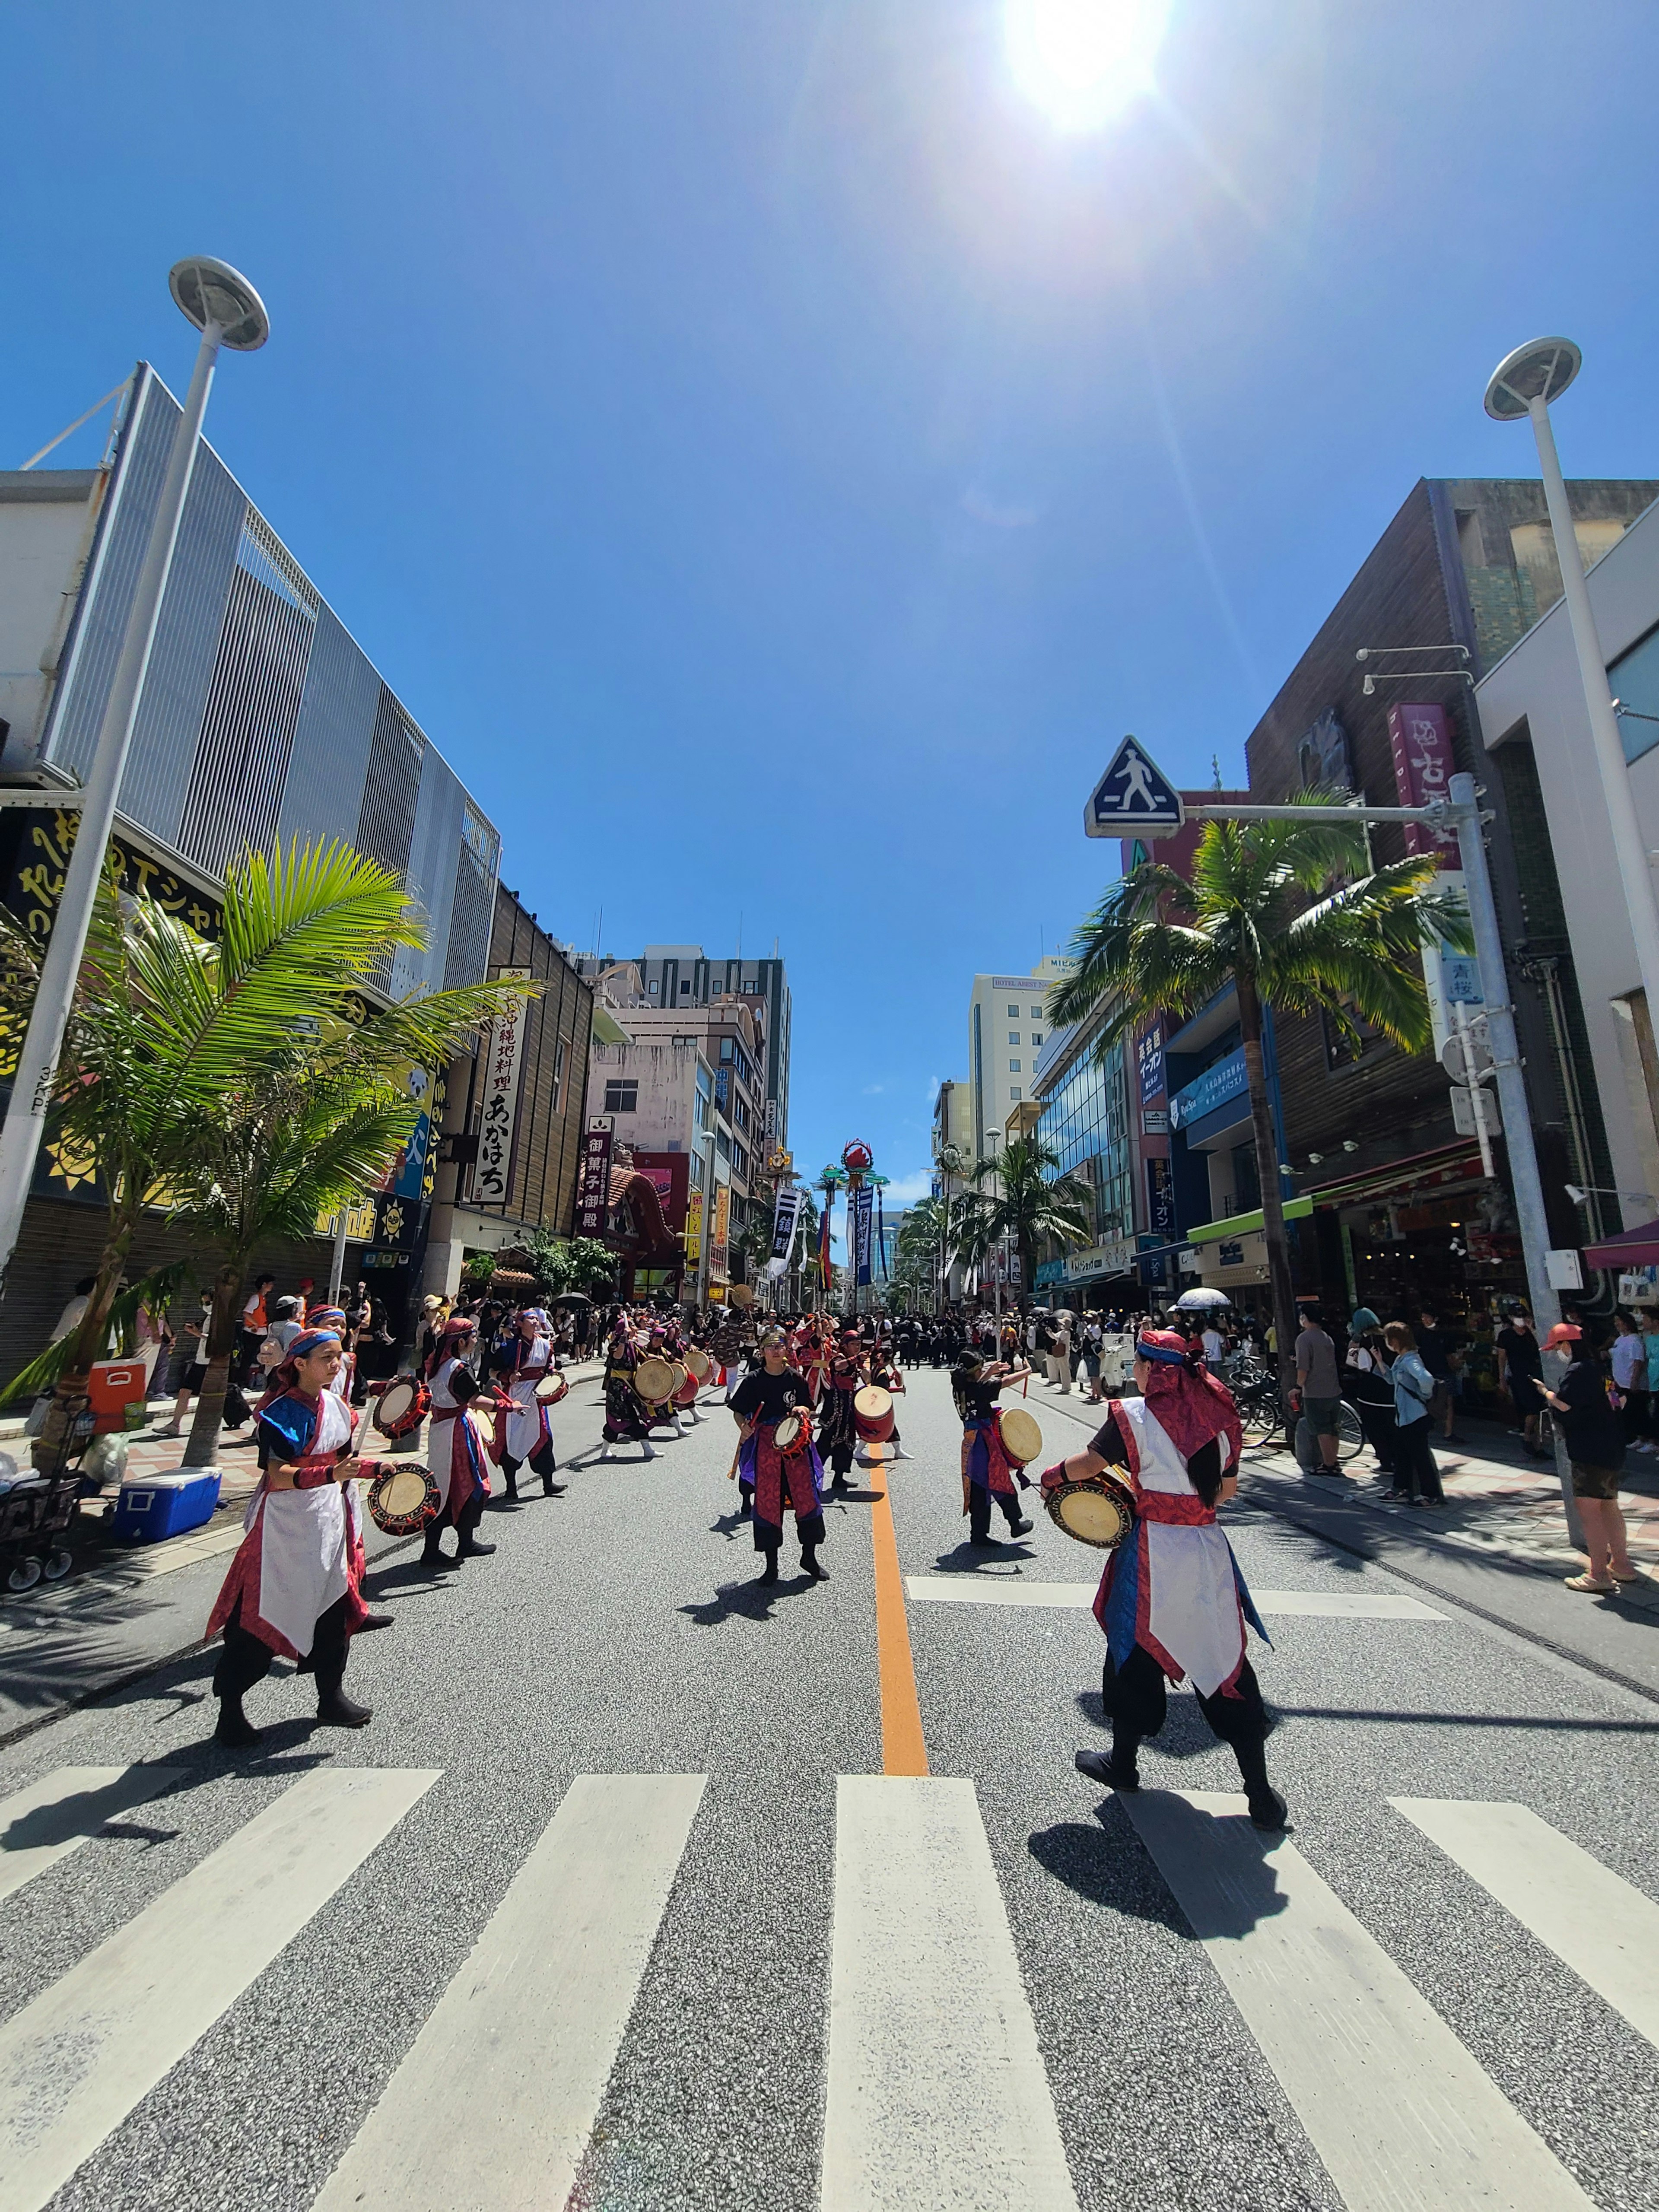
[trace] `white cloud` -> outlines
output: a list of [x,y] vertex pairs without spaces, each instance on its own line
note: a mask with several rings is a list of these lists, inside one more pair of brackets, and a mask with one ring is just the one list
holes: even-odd
[[884,1207],[891,1210],[915,1204],[932,1194],[933,1175],[931,1170],[923,1169],[908,1175],[891,1179],[881,1194]]
[[875,1096],[881,1095],[884,1091],[886,1086],[882,1084],[874,1084],[864,1086],[862,1096]]

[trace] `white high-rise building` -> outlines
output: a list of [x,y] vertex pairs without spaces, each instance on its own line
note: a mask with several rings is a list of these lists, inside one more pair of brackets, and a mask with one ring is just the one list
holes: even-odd
[[1066,959],[1058,955],[1048,956],[1026,975],[981,974],[974,976],[969,1017],[969,1094],[972,1103],[972,1143],[981,1157],[994,1153],[1006,1140],[1008,1121],[1016,1108],[1033,1097],[1036,1065],[1050,1029],[1046,1010],[1047,991],[1068,970]]

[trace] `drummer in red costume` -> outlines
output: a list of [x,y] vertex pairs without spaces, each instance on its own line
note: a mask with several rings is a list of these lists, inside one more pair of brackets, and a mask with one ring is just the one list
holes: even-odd
[[544,1310],[526,1307],[519,1314],[516,1332],[497,1354],[495,1364],[498,1383],[510,1402],[498,1410],[495,1433],[496,1455],[506,1474],[506,1497],[518,1500],[517,1474],[526,1461],[541,1479],[544,1495],[550,1498],[563,1495],[567,1486],[552,1480],[556,1468],[548,1410],[536,1394],[554,1367],[551,1332]]
[[1166,1716],[1166,1681],[1190,1678],[1205,1719],[1237,1758],[1252,1824],[1272,1832],[1285,1826],[1285,1802],[1269,1784],[1265,1761],[1267,1720],[1260,1688],[1245,1650],[1245,1621],[1267,1639],[1215,1511],[1235,1494],[1243,1431],[1231,1395],[1175,1331],[1142,1331],[1136,1340],[1134,1376],[1141,1397],[1110,1401],[1106,1421],[1086,1451],[1043,1472],[1044,1489],[1110,1469],[1133,1490],[1138,1522],[1128,1540],[1109,1557],[1093,1610],[1109,1641],[1103,1680],[1103,1705],[1115,1728],[1112,1755],[1080,1750],[1077,1768],[1111,1788],[1131,1792],[1139,1787],[1137,1754],[1142,1738],[1158,1735]]
[[495,1544],[477,1540],[476,1532],[489,1495],[489,1471],[483,1435],[467,1409],[482,1388],[464,1359],[476,1339],[476,1325],[469,1317],[458,1316],[447,1322],[427,1370],[432,1400],[428,1447],[431,1470],[442,1501],[439,1514],[426,1529],[421,1566],[433,1572],[449,1564],[440,1542],[445,1524],[453,1522],[458,1533],[457,1560],[495,1553]]
[[1007,1521],[1010,1536],[1029,1534],[1034,1524],[1020,1514],[1017,1485],[1030,1486],[1028,1480],[1004,1450],[997,1420],[997,1400],[1004,1387],[1029,1376],[1030,1367],[1014,1368],[1004,1363],[988,1363],[972,1347],[963,1349],[951,1376],[952,1390],[963,1425],[962,1469],[964,1513],[970,1518],[970,1542],[977,1547],[993,1543],[989,1530],[993,1501]]
[[858,1440],[854,1404],[855,1393],[868,1381],[860,1333],[855,1323],[842,1328],[839,1346],[826,1342],[827,1364],[818,1412],[817,1447],[830,1462],[833,1473],[832,1492],[844,1492]]
[[[333,1333],[342,1341],[343,1357],[328,1386],[349,1407],[356,1372],[356,1354],[346,1346],[349,1332],[344,1311],[336,1306],[313,1307],[308,1328]],[[366,1571],[366,1554],[363,1534],[363,1502],[356,1489],[349,1486],[344,1492],[349,1522],[349,1542],[353,1587],[362,1597]],[[358,1626],[358,1633],[378,1630],[392,1626],[394,1616],[387,1612],[368,1611]]]
[[331,1386],[341,1363],[342,1344],[331,1332],[311,1329],[296,1337],[276,1376],[278,1386],[260,1410],[256,1428],[262,1477],[246,1510],[244,1537],[210,1615],[206,1635],[223,1634],[223,1649],[213,1678],[221,1708],[216,1741],[234,1748],[253,1746],[262,1738],[243,1713],[242,1698],[268,1672],[275,1656],[309,1661],[316,1677],[319,1723],[358,1728],[368,1723],[372,1711],[345,1696],[342,1686],[349,1640],[367,1619],[351,1567],[349,1483],[361,1467],[351,1450],[353,1424],[349,1407]]
[[[823,1466],[811,1439],[810,1399],[804,1376],[789,1366],[787,1347],[780,1330],[768,1330],[760,1340],[762,1369],[747,1376],[731,1398],[731,1409],[740,1430],[739,1468],[746,1483],[753,1482],[754,1545],[768,1559],[760,1583],[776,1583],[785,1510],[794,1512],[803,1571],[815,1582],[829,1579],[816,1554],[825,1534],[822,1505]],[[781,1453],[775,1440],[777,1425],[787,1414],[799,1411],[806,1423],[806,1443],[797,1451]]]

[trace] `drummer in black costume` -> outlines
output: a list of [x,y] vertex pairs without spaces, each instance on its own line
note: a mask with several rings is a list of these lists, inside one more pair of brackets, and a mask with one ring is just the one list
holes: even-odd
[[[767,1557],[761,1583],[776,1583],[785,1510],[794,1512],[804,1572],[816,1582],[829,1578],[816,1555],[825,1534],[822,1504],[822,1463],[811,1440],[811,1399],[805,1378],[787,1364],[787,1346],[781,1332],[770,1329],[760,1339],[761,1368],[747,1375],[729,1401],[740,1431],[739,1471],[752,1487],[755,1547]],[[806,1443],[801,1449],[781,1453],[775,1440],[777,1425],[788,1414],[798,1412],[806,1425]]]
[[[626,1316],[619,1313],[609,1340],[605,1377],[605,1419],[599,1461],[608,1462],[614,1458],[613,1444],[630,1440],[641,1443],[644,1460],[653,1460],[658,1455],[649,1437],[649,1412],[639,1396],[635,1385],[635,1373],[641,1352]],[[574,1468],[589,1455],[580,1454],[568,1463]]]
[[840,1340],[830,1358],[819,1406],[817,1436],[818,1448],[829,1460],[833,1473],[832,1492],[844,1492],[858,1441],[854,1403],[855,1394],[870,1378],[864,1361],[860,1334],[856,1324],[848,1324],[842,1331]]
[[976,1350],[964,1348],[951,1375],[952,1391],[963,1426],[962,1467],[965,1511],[970,1518],[970,1542],[977,1547],[989,1544],[991,1509],[994,1499],[1006,1520],[1011,1536],[1030,1534],[1034,1523],[1021,1516],[1016,1484],[1027,1484],[1023,1471],[1016,1468],[1003,1449],[997,1423],[998,1399],[1005,1386],[1030,1376],[1030,1367],[1014,1369],[1002,1363],[988,1364]]

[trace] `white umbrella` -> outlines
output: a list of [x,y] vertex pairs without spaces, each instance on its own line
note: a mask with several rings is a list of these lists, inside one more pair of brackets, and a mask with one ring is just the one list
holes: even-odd
[[1191,1312],[1230,1309],[1231,1301],[1222,1291],[1212,1287],[1198,1287],[1183,1292],[1176,1302],[1175,1310]]

